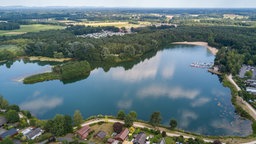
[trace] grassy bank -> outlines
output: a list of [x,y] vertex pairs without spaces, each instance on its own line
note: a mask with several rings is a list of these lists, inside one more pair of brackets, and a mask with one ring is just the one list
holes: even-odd
[[239,105],[238,100],[238,91],[237,91],[235,86],[229,81],[226,75],[222,75],[222,80],[223,86],[230,88],[232,97],[231,100],[232,104],[234,105],[235,109],[236,112],[243,117],[244,117],[253,121],[255,120],[250,116],[250,114],[243,109],[242,106]]
[[86,61],[71,61],[73,62],[68,62],[63,64],[54,66],[52,70],[53,70],[52,72],[40,74],[33,75],[25,78],[23,81],[24,84],[32,84],[45,81],[54,80],[60,80],[65,83],[72,82],[78,80],[83,79],[89,76],[91,69],[90,64]]
[[50,72],[48,73],[46,73],[34,75],[28,77],[23,80],[23,83],[26,84],[31,84],[45,81],[54,80],[60,79],[60,75],[56,73]]

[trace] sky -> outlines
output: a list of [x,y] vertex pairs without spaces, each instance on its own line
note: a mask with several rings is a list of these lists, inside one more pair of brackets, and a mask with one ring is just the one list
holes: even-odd
[[34,7],[34,6],[38,7],[51,6],[72,6],[70,7],[79,6],[84,6],[105,7],[141,7],[148,8],[152,7],[165,8],[256,8],[256,0],[0,0],[0,6],[29,6]]

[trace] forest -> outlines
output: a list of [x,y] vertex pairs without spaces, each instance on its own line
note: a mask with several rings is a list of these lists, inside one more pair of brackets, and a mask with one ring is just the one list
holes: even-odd
[[[58,30],[44,31],[37,33],[28,33],[23,35],[11,37],[1,37],[1,43],[8,44],[14,44],[16,39],[16,44],[19,44],[19,40],[26,40],[25,48],[25,54],[28,56],[43,56],[57,58],[61,58],[65,57],[80,60],[87,60],[89,63],[102,61],[111,63],[125,61],[133,59],[151,51],[155,51],[170,46],[172,42],[183,41],[205,41],[209,43],[209,45],[219,48],[220,50],[215,59],[215,64],[219,65],[221,72],[233,73],[237,73],[241,65],[243,64],[256,65],[256,30],[253,28],[242,27],[210,26],[201,27],[195,26],[180,26],[176,28],[172,26],[167,26],[157,27],[153,26],[142,28],[132,28],[133,33],[122,36],[115,36],[97,39],[93,38],[82,38],[76,37],[76,31],[80,30],[84,33],[88,33],[86,29],[88,28],[88,31],[92,31],[93,27],[87,27],[73,26],[75,27],[70,27],[64,30]],[[84,32],[80,29],[85,29]],[[97,32],[98,27],[95,28]]]

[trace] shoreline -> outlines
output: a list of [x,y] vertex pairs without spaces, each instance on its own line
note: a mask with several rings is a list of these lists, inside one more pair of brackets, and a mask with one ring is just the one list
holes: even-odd
[[214,47],[209,46],[207,42],[200,42],[202,41],[194,42],[189,42],[186,41],[182,42],[174,42],[171,44],[177,44],[190,45],[203,46],[207,48],[213,55],[216,55],[218,51],[218,49]]
[[44,71],[31,74],[23,76],[17,77],[19,78],[14,78],[13,81],[15,82],[19,82],[19,83],[24,81],[24,79],[30,76],[37,75],[35,74],[48,73],[53,71],[51,70],[44,70]]

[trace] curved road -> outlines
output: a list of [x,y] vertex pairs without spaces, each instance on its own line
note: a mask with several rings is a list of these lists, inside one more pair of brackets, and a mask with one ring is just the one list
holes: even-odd
[[[133,125],[133,127],[140,128],[157,129],[161,131],[166,131],[167,136],[173,137],[177,137],[181,135],[185,138],[187,139],[190,138],[194,138],[192,139],[196,138],[194,136],[179,132],[167,132],[168,130],[164,128],[160,127],[152,127],[151,125],[139,122],[134,122]],[[100,122],[108,122],[113,123],[117,122],[124,123],[123,121],[115,119],[109,118],[107,119],[103,118],[99,118],[101,119],[96,119],[90,120],[82,124],[82,126],[93,124]],[[213,142],[213,140],[203,138],[205,139],[202,139],[206,142]]]
[[[141,128],[156,129],[160,130],[161,131],[166,131],[167,136],[173,137],[177,137],[182,135],[184,138],[189,139],[187,138],[192,138],[194,139],[195,137],[191,135],[185,133],[179,132],[168,132],[168,129],[167,129],[160,127],[154,127],[148,124],[140,122],[134,122],[133,125],[133,127]],[[108,122],[113,123],[117,122],[124,123],[123,121],[111,118],[97,118],[99,119],[94,119],[87,121],[86,122],[82,124],[82,126],[94,124],[100,122]],[[241,144],[256,144],[256,140],[254,140],[250,142],[240,143]],[[214,140],[204,138],[202,139],[206,142],[213,142]]]
[[[252,115],[251,116],[256,120],[256,111],[248,102],[244,101],[241,97],[237,96],[240,100],[241,102],[242,100],[242,103],[246,105],[249,111],[251,111],[248,113]],[[228,80],[235,86],[238,91],[242,90],[241,89],[234,81],[232,78],[232,75],[228,75],[230,76],[227,76]]]

